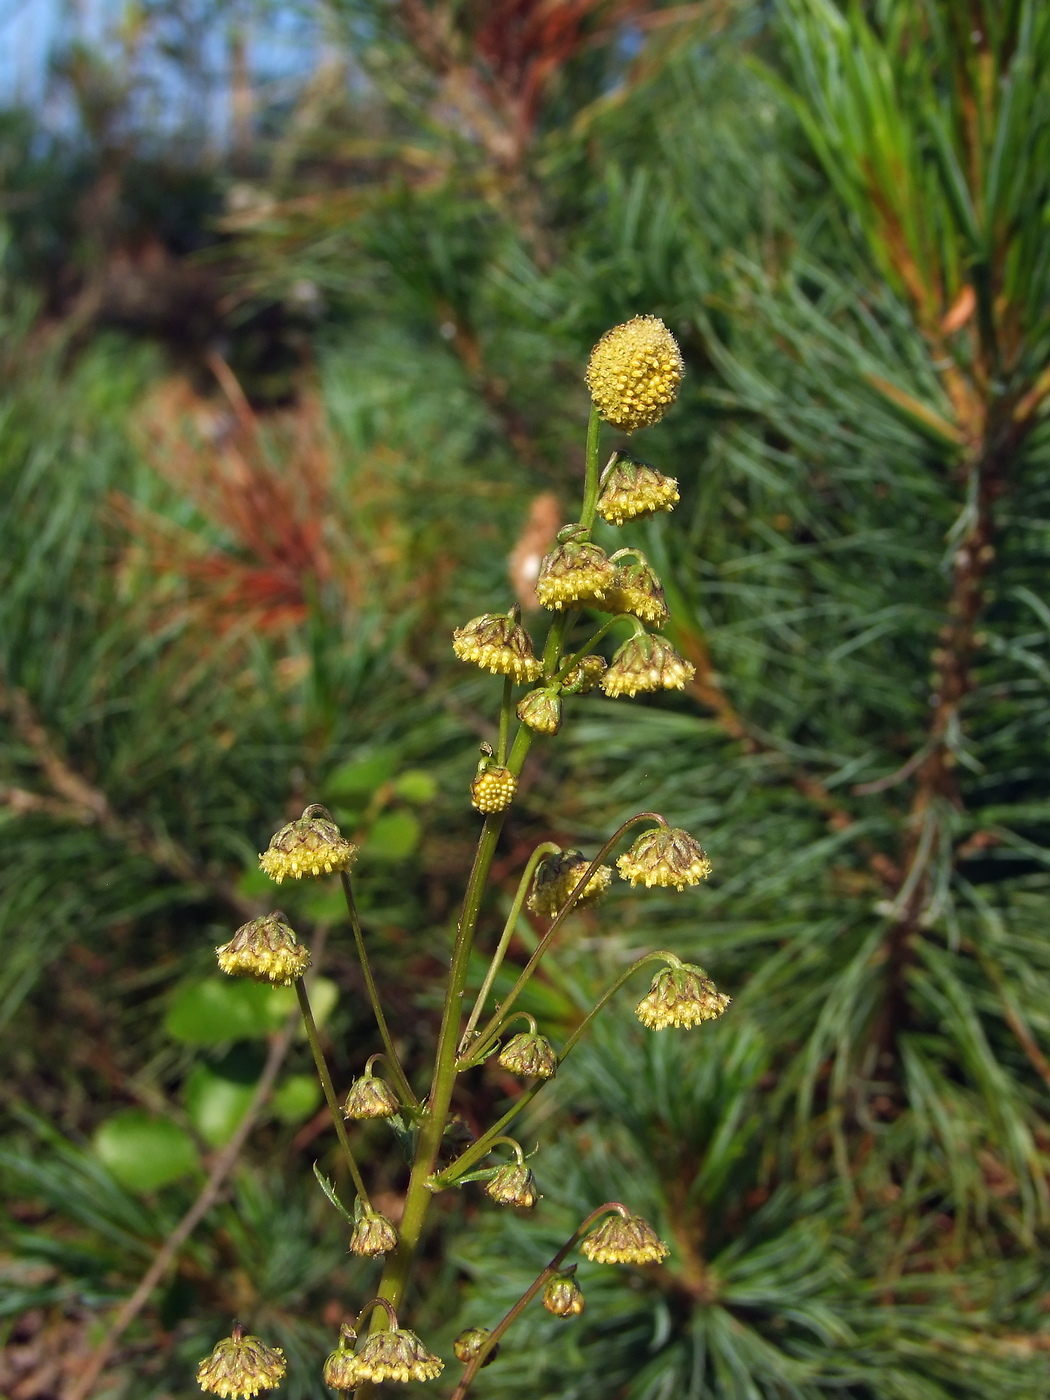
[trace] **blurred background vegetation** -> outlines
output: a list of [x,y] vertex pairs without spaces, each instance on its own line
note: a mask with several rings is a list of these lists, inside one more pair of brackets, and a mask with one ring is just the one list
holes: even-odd
[[[1050,940],[1048,749],[1050,478],[1050,9],[1036,0],[304,0],[301,10],[260,0],[117,2],[59,15],[34,83],[1,114],[0,874],[3,1187],[0,1392],[14,1400],[60,1400],[240,1122],[289,1005],[215,976],[213,947],[271,898],[254,858],[278,824],[322,799],[361,843],[359,900],[407,1063],[422,1064],[476,823],[464,795],[500,686],[452,661],[450,627],[529,595],[529,565],[572,511],[582,475],[585,355],[604,329],[639,312],[660,314],[680,338],[689,373],[679,406],[634,449],[681,480],[682,505],[632,533],[665,577],[675,643],[698,667],[688,692],[657,701],[578,700],[558,740],[538,746],[502,841],[489,934],[536,840],[587,848],[631,811],[654,807],[704,840],[716,873],[699,895],[625,895],[585,913],[527,1003],[545,1030],[569,1030],[605,983],[641,949],[665,945],[706,966],[735,1004],[719,1025],[675,1036],[642,1034],[625,1000],[537,1106],[524,1134],[544,1198],[533,1219],[507,1218],[469,1188],[445,1206],[409,1309],[445,1358],[461,1324],[493,1324],[586,1209],[620,1195],[673,1243],[667,1265],[637,1273],[581,1265],[587,1311],[570,1323],[534,1308],[478,1383],[479,1396],[646,1400],[952,1400],[989,1394],[1035,1400],[1050,1391]],[[302,1043],[294,1039],[231,1179],[120,1345],[97,1393],[159,1398],[192,1389],[192,1364],[237,1317],[290,1353],[290,1397],[320,1394],[319,1359],[373,1284],[310,1170],[339,1174]],[[315,994],[340,1084],[376,1046],[336,895],[322,882],[280,894],[297,928],[324,950]],[[496,1070],[480,1072],[456,1108],[472,1129],[518,1089]],[[405,1177],[395,1145],[376,1133],[377,1202],[395,1217]]]

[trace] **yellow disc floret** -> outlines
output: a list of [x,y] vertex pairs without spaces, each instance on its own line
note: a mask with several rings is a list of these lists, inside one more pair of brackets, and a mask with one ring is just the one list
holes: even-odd
[[592,352],[585,377],[595,408],[605,421],[629,433],[658,422],[675,400],[684,372],[684,362],[673,335],[658,317],[648,315],[637,317],[606,332]]
[[490,764],[477,774],[471,784],[471,801],[475,809],[486,814],[500,812],[510,806],[517,789],[517,780],[510,770],[497,764]]

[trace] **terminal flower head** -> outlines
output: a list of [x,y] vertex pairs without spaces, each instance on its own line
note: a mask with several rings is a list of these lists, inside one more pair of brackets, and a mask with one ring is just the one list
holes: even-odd
[[354,1347],[356,1340],[356,1331],[346,1323],[341,1326],[340,1342],[337,1349],[330,1353],[324,1364],[323,1373],[324,1382],[333,1389],[347,1391],[356,1390],[363,1381]]
[[236,1325],[231,1336],[220,1341],[209,1355],[199,1363],[196,1374],[197,1382],[203,1391],[223,1397],[254,1397],[261,1391],[273,1389],[279,1385],[287,1369],[283,1351],[279,1348],[270,1348],[257,1337],[244,1334],[240,1327]]
[[565,1318],[581,1314],[585,1305],[585,1299],[581,1289],[575,1278],[576,1265],[562,1272],[552,1275],[544,1285],[543,1296],[543,1306],[555,1316]]
[[537,680],[542,672],[542,663],[535,657],[532,639],[514,616],[507,614],[483,614],[456,630],[453,635],[453,650],[460,660],[474,664],[495,674],[509,675],[515,683],[527,683]]
[[684,364],[680,350],[672,334],[658,317],[644,314],[607,331],[592,351],[586,374],[586,379],[593,403],[603,420],[629,433],[658,422],[674,402],[684,374]]
[[361,1120],[393,1117],[400,1112],[401,1106],[394,1092],[385,1081],[375,1076],[369,1071],[354,1081],[343,1104],[343,1112],[346,1119]]
[[645,884],[648,889],[653,886],[674,887],[681,890],[687,885],[694,885],[707,878],[711,872],[711,863],[701,846],[690,834],[682,829],[657,826],[645,831],[617,861],[619,874],[633,885]]
[[311,962],[310,953],[298,940],[282,913],[276,912],[249,921],[238,929],[230,941],[215,950],[220,968],[229,975],[246,977],[281,985],[289,986],[304,974]]
[[532,1209],[540,1198],[532,1171],[524,1163],[512,1162],[500,1167],[488,1181],[484,1188],[486,1194],[499,1204],[518,1207],[525,1209]]
[[336,824],[317,806],[306,807],[301,817],[281,828],[271,839],[268,849],[259,856],[260,866],[278,884],[289,876],[300,879],[305,875],[315,876],[349,869],[357,853],[357,847],[342,837]]
[[617,1213],[606,1218],[581,1244],[581,1250],[590,1259],[599,1263],[627,1263],[642,1264],[662,1261],[669,1253],[669,1247],[659,1239],[651,1226],[640,1216],[629,1215],[625,1217]]
[[669,1027],[686,1028],[720,1017],[730,1003],[730,998],[719,992],[704,970],[696,965],[683,964],[677,967],[668,966],[660,970],[653,979],[649,991],[636,1008],[637,1017],[647,1029],[659,1030]]

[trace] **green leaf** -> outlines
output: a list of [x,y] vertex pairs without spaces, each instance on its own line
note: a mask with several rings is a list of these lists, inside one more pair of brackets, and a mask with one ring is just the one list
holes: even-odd
[[207,1065],[199,1064],[190,1072],[184,1087],[184,1099],[191,1122],[200,1135],[213,1147],[223,1146],[230,1140],[242,1120],[254,1093],[255,1084],[236,1081],[218,1074]]
[[386,860],[400,860],[411,854],[418,846],[422,829],[418,818],[409,811],[387,812],[378,817],[365,840],[365,849],[370,857]]
[[190,1136],[180,1127],[169,1120],[138,1109],[120,1111],[104,1122],[94,1135],[95,1152],[121,1185],[138,1192],[150,1192],[169,1184],[197,1170],[200,1164],[196,1150]]
[[335,768],[329,775],[324,788],[327,797],[334,801],[367,798],[392,776],[398,763],[396,755],[387,751],[379,751],[364,759],[347,762]]
[[395,793],[405,801],[415,804],[423,805],[433,801],[438,793],[438,782],[431,773],[420,769],[409,769],[399,775],[394,784]]
[[216,1045],[239,1039],[264,1038],[281,1022],[295,1004],[295,994],[292,988],[275,988],[251,981],[214,976],[201,981],[183,986],[176,994],[164,1022],[166,1032],[176,1039],[192,1045]]
[[284,1124],[294,1125],[309,1119],[320,1104],[322,1095],[320,1085],[312,1075],[299,1074],[288,1076],[276,1089],[271,1100],[271,1107],[276,1117]]

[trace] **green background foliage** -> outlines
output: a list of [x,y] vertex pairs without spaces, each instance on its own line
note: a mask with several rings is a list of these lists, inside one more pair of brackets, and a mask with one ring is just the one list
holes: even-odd
[[[1033,0],[900,0],[591,6],[561,40],[510,24],[510,6],[346,1],[324,12],[329,56],[283,109],[257,98],[251,144],[208,159],[121,122],[93,120],[87,69],[65,67],[83,118],[75,141],[33,142],[31,117],[12,113],[0,134],[10,189],[2,292],[0,458],[0,827],[0,1040],[6,1066],[2,1320],[24,1400],[62,1396],[102,1318],[134,1285],[238,1124],[291,1000],[217,976],[212,949],[273,897],[254,859],[278,824],[318,800],[363,847],[355,884],[395,1035],[411,1074],[427,1052],[476,822],[465,797],[480,740],[491,739],[500,683],[454,663],[450,628],[514,601],[507,554],[541,537],[544,496],[569,520],[582,478],[585,356],[604,329],[639,312],[660,314],[679,337],[689,372],[678,405],[631,448],[681,481],[674,515],[595,537],[645,549],[668,589],[671,640],[698,670],[684,694],[636,701],[575,700],[558,740],[538,742],[504,835],[480,941],[490,947],[530,849],[543,838],[591,850],[625,816],[650,807],[701,838],[716,870],[702,891],[613,892],[600,909],[583,911],[522,1004],[559,1040],[629,961],[657,945],[703,964],[734,1003],[717,1026],[643,1034],[628,989],[531,1110],[522,1133],[544,1199],[528,1219],[496,1210],[472,1184],[444,1204],[409,1301],[410,1321],[447,1360],[460,1325],[493,1325],[589,1208],[620,1197],[672,1244],[666,1264],[642,1271],[580,1264],[586,1312],[565,1322],[533,1305],[476,1384],[478,1394],[655,1400],[926,1400],[1046,1394],[1050,995],[1047,767],[1050,321],[1050,11]],[[118,1353],[107,1393],[174,1394],[234,1316],[288,1351],[290,1397],[319,1394],[318,1366],[343,1317],[371,1296],[376,1267],[346,1255],[345,1226],[316,1188],[313,1160],[344,1189],[300,1040],[228,1184]],[[279,903],[320,956],[319,1017],[340,1086],[377,1047],[336,891],[319,882],[280,890]],[[472,1078],[454,1108],[473,1133],[521,1089],[491,1067]],[[380,1127],[365,1137],[376,1194],[394,1210],[406,1184],[400,1145]],[[523,924],[510,962],[521,965],[537,932]]]

